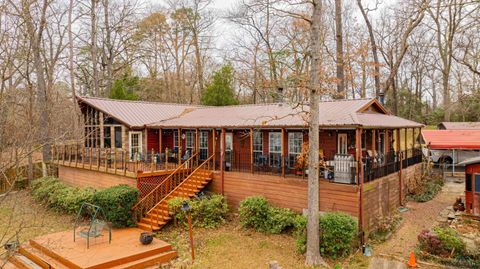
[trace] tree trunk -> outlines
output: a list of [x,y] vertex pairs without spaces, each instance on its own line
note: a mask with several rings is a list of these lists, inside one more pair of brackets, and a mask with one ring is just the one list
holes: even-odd
[[96,23],[97,25],[96,14],[96,9],[97,1],[99,0],[91,0],[91,51],[92,70],[93,74],[92,78],[93,88],[90,93],[94,95],[99,95],[99,79],[97,65],[97,30]]
[[373,28],[367,15],[363,7],[361,0],[356,0],[362,15],[365,21],[369,35],[371,46],[372,55],[374,60],[374,73],[375,89],[376,97],[379,97],[381,93],[380,80],[380,67],[379,63],[377,47],[373,30]]
[[72,23],[73,3],[75,1],[71,0],[69,1],[68,22],[68,32],[69,52],[69,67],[70,79],[72,96],[74,104],[76,103],[76,97],[75,99],[76,94],[75,87],[74,63],[73,57],[73,42]]
[[345,90],[344,67],[343,41],[342,18],[342,0],[335,0],[335,13],[336,35],[336,63],[337,85],[337,92],[335,97],[339,99],[345,98],[346,95]]
[[311,266],[325,263],[320,255],[319,240],[319,159],[318,153],[319,147],[319,102],[320,80],[319,74],[320,70],[321,58],[320,27],[322,27],[322,5],[320,0],[313,0],[314,8],[312,16],[311,30],[311,66],[310,89],[309,143],[308,182],[308,212],[307,237],[306,264]]
[[111,27],[109,23],[109,0],[104,0],[104,8],[105,28],[106,36],[105,45],[107,49],[105,53],[105,62],[107,71],[106,82],[107,82],[105,95],[110,95],[111,90],[112,86],[113,76],[113,48],[111,40],[111,31],[112,31]]

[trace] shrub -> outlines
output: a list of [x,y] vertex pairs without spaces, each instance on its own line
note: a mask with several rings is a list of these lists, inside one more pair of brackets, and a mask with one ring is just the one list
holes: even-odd
[[260,232],[276,234],[283,232],[289,228],[294,226],[295,213],[289,209],[270,206],[265,198],[260,196],[247,197],[247,198],[241,202],[239,210],[240,214],[240,221],[243,227],[248,228],[252,228]]
[[265,223],[268,216],[268,212],[269,206],[267,201],[265,197],[259,196],[252,196],[247,198],[240,202],[239,210],[240,222],[243,227],[248,228],[254,228],[254,229],[262,232],[266,230],[266,225]]
[[277,234],[281,233],[287,229],[293,227],[296,214],[289,209],[285,208],[273,207],[269,207],[268,211],[268,215],[266,220],[266,224],[265,228],[267,233]]
[[38,201],[46,202],[49,206],[57,211],[72,214],[77,213],[81,206],[85,202],[91,202],[94,190],[90,188],[83,189],[79,188],[71,187],[63,183],[56,178],[52,177],[47,177],[32,181],[32,196]]
[[196,226],[206,228],[215,228],[225,223],[225,219],[228,212],[228,206],[225,199],[222,195],[217,194],[213,195],[191,200],[185,198],[175,197],[168,201],[169,208],[172,212],[176,220],[180,223],[187,224],[187,213],[180,210],[184,201],[189,201],[193,225]]
[[307,233],[306,228],[307,223],[307,219],[306,217],[301,215],[297,215],[294,220],[294,235],[296,239],[296,248],[298,252],[302,254],[306,252]]
[[97,191],[93,196],[92,199],[93,204],[100,206],[103,210],[106,215],[106,219],[112,223],[113,227],[131,227],[135,225],[135,222],[133,216],[132,208],[138,199],[139,193],[137,189],[131,186],[127,185],[120,185]]
[[350,253],[357,233],[357,221],[351,216],[341,212],[329,212],[320,217],[320,250],[322,254],[335,258],[342,257]]
[[453,252],[455,256],[460,256],[465,254],[466,248],[465,244],[460,238],[458,233],[453,229],[449,227],[444,228],[436,226],[438,227],[434,227],[432,231],[424,230],[418,235],[419,247],[423,250],[431,254],[441,256],[450,256]]

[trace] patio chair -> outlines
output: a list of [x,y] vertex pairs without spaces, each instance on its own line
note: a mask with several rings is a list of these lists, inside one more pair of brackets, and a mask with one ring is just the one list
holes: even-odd
[[80,237],[85,238],[89,237],[94,238],[101,236],[104,229],[107,224],[105,221],[100,221],[102,220],[95,219],[92,223],[89,228],[85,228],[80,231],[79,234]]

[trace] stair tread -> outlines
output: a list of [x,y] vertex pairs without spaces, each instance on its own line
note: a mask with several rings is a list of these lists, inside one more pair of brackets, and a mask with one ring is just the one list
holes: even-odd
[[23,249],[32,255],[36,256],[37,258],[50,265],[54,268],[63,269],[63,268],[67,268],[69,267],[63,264],[59,261],[36,248],[30,245],[26,245],[28,246],[22,246]]
[[148,231],[156,231],[160,229],[160,227],[153,225],[148,224],[146,223],[138,222],[137,225],[138,228]]
[[158,261],[168,262],[171,259],[177,256],[177,252],[172,250],[173,251],[168,251],[160,253],[140,259],[129,262],[118,266],[112,267],[112,269],[118,269],[123,268],[121,269],[130,268],[144,268],[155,265]]

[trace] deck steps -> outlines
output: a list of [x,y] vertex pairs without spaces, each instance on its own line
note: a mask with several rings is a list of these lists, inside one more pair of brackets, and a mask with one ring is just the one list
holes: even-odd
[[83,244],[73,242],[71,238],[64,235],[70,235],[69,231],[52,234],[33,239],[26,243],[22,244],[12,256],[10,256],[6,264],[0,268],[11,269],[89,269],[111,268],[120,269],[159,268],[159,265],[168,262],[177,257],[177,253],[170,244],[157,239],[148,246],[139,245],[138,236],[143,230],[134,228],[129,228],[121,230],[115,230],[114,234],[117,245],[110,244],[98,245],[93,245],[94,249],[86,250]]
[[213,171],[201,169],[195,171],[191,174],[172,192],[154,207],[149,210],[137,224],[139,228],[149,231],[159,231],[166,223],[172,219],[172,214],[168,206],[168,201],[176,197],[189,198],[195,197],[213,178]]

